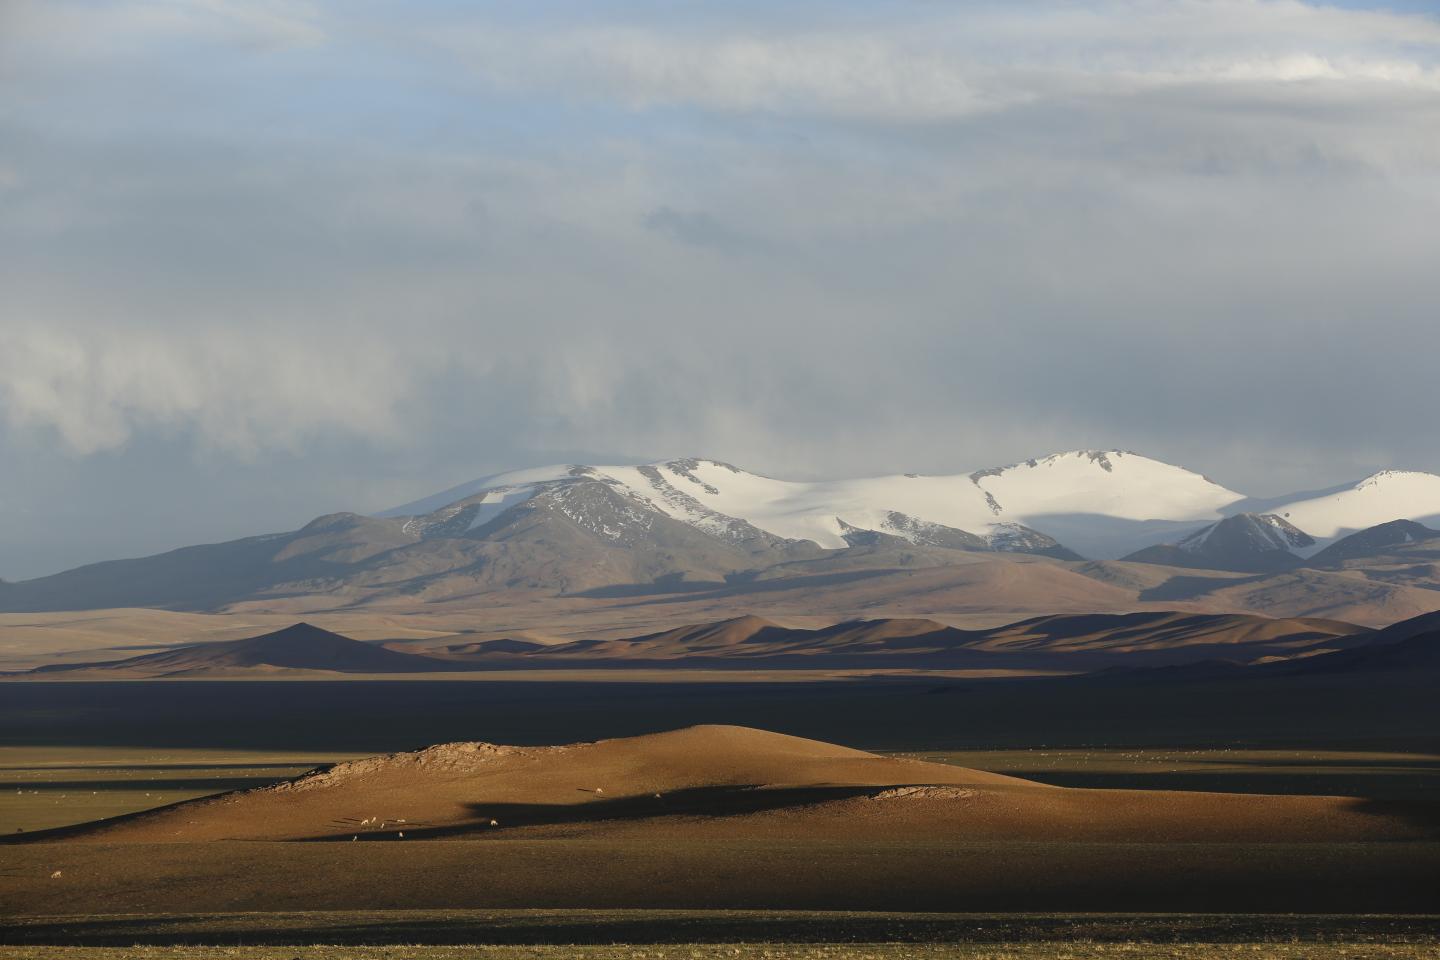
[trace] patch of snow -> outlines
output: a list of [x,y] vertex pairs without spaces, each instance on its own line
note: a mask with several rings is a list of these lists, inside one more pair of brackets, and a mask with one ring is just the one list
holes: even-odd
[[470,501],[477,507],[467,528],[472,530],[485,525],[507,509],[534,496],[539,488],[534,484],[526,485],[508,485],[486,491],[479,499]]

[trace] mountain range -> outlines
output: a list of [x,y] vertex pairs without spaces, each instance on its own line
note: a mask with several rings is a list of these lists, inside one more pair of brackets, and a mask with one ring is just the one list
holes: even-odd
[[0,583],[0,612],[134,607],[203,610],[304,599],[316,610],[368,604],[465,603],[516,593],[585,598],[752,595],[803,585],[819,599],[848,585],[895,586],[904,573],[911,593],[922,580],[965,609],[979,610],[998,590],[1014,596],[995,608],[1017,609],[1058,610],[1043,597],[1091,597],[1090,609],[1121,609],[1155,603],[1387,622],[1440,605],[1440,534],[1425,524],[1440,521],[1440,475],[1387,470],[1343,487],[1263,500],[1244,496],[1192,471],[1126,451],[1073,451],[1002,467],[944,476],[905,474],[859,479],[799,482],[765,477],[716,460],[684,459],[637,466],[557,466],[489,476],[372,516],[341,512],[318,518],[299,530],[177,550],[147,558],[104,562],[20,583]]

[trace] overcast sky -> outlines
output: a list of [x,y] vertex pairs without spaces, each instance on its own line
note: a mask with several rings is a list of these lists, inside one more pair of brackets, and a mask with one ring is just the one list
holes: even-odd
[[0,576],[19,579],[90,561],[296,526],[321,512],[378,510],[492,471],[563,460],[711,456],[779,476],[968,470],[1078,447],[1128,448],[1182,464],[1257,496],[1324,486],[1390,466],[1440,470],[1440,422],[1434,398],[1440,339],[1440,20],[1434,3],[1316,5],[1286,0],[1127,0],[1123,2],[595,2],[547,3],[0,0]]

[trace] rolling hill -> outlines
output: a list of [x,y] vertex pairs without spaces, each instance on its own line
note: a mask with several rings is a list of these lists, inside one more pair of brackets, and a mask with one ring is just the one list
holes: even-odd
[[861,670],[882,669],[1020,672],[1089,672],[1120,664],[1128,667],[1190,662],[1220,655],[1243,662],[1348,648],[1368,641],[1369,631],[1353,624],[1322,620],[1274,620],[1257,616],[1139,613],[1123,615],[1053,615],[984,630],[964,630],[923,618],[887,618],[842,622],[814,629],[785,627],[755,615],[684,626],[634,637],[549,643],[520,639],[410,641],[396,648],[358,641],[303,623],[253,638],[196,644],[116,660],[53,664],[34,669],[27,675],[71,679],[147,679],[216,678],[317,673],[392,674],[515,669],[673,668],[775,671],[790,669]]
[[836,745],[737,726],[707,725],[644,736],[552,747],[518,747],[468,742],[344,763],[269,787],[197,800],[113,820],[33,834],[24,840],[63,840],[116,844],[245,841],[504,839],[575,843],[578,838],[629,838],[637,840],[766,839],[838,841],[857,833],[893,840],[939,839],[961,831],[971,840],[1162,843],[1229,840],[1265,843],[1421,839],[1434,836],[1435,824],[1370,813],[1364,801],[1345,798],[1063,788],[942,763],[884,757]]

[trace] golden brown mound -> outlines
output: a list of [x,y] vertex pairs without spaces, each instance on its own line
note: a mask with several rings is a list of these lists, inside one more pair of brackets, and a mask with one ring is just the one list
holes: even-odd
[[113,822],[87,825],[67,832],[72,840],[115,842],[274,840],[568,839],[578,837],[826,840],[853,837],[857,830],[878,839],[1243,840],[1371,839],[1423,835],[1424,828],[1397,817],[1369,814],[1361,801],[1334,798],[1065,789],[953,766],[880,756],[844,747],[742,727],[698,726],[666,733],[556,747],[516,747],[460,742],[342,764],[265,788],[184,803]]

